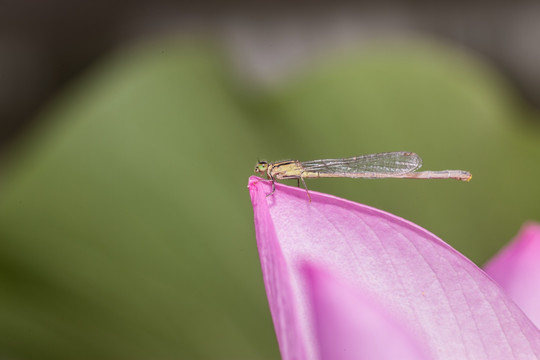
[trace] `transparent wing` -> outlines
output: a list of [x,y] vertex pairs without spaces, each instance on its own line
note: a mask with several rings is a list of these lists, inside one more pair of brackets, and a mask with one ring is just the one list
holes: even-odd
[[328,174],[335,173],[395,174],[403,174],[415,171],[420,168],[422,164],[422,160],[417,154],[409,152],[389,152],[387,153],[381,153],[365,155],[355,157],[340,159],[326,159],[300,162],[305,171],[311,171]]

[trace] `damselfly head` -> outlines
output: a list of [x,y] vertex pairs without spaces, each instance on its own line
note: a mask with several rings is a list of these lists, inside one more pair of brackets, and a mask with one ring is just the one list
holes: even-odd
[[267,171],[268,167],[268,163],[264,161],[259,161],[256,166],[255,168],[255,172],[260,173],[265,173]]

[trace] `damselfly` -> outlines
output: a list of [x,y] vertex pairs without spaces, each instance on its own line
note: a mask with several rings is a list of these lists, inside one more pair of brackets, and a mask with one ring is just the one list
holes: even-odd
[[296,179],[302,182],[308,192],[304,178],[324,178],[337,177],[374,179],[383,178],[441,179],[454,179],[464,181],[468,181],[473,177],[469,172],[460,170],[426,171],[416,171],[422,166],[422,160],[417,154],[410,152],[387,152],[340,159],[328,159],[308,161],[289,160],[270,163],[263,161],[258,162],[255,168],[256,173],[266,173],[268,179],[272,180],[272,192],[268,196],[275,192],[275,181],[285,179]]

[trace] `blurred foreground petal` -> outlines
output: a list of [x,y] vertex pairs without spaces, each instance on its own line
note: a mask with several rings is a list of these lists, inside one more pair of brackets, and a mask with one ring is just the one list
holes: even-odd
[[535,324],[540,328],[540,224],[534,223],[525,224],[517,236],[509,245],[504,248],[490,261],[485,266],[485,271],[506,290],[507,295],[514,300]]
[[370,359],[383,359],[418,360],[431,358],[420,340],[415,338],[404,322],[400,321],[387,312],[377,303],[356,288],[342,281],[318,266],[306,265],[305,270],[309,292],[309,300],[313,307],[316,336],[319,347],[319,354],[321,359],[345,360]]
[[[271,183],[252,176],[249,187],[254,209],[257,240],[265,285],[279,345],[284,359],[315,359],[328,354],[319,352],[317,334],[321,334],[311,312],[317,308],[310,298],[303,267],[308,263],[323,267],[362,294],[369,297],[394,318],[403,319],[407,325],[410,337],[418,339],[426,346],[432,358],[449,359],[477,358],[504,359],[537,358],[540,354],[540,334],[534,325],[488,276],[471,262],[438,238],[415,224],[379,210],[324,194],[311,192],[312,202],[308,202],[305,190],[277,184],[275,194],[266,196],[271,190]],[[373,328],[374,335],[393,344],[387,333],[379,333]],[[365,320],[359,315],[351,316],[351,320]]]

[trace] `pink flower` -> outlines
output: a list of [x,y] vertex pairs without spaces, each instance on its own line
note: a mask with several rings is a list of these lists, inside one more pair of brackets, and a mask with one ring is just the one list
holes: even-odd
[[281,353],[284,359],[530,359],[540,357],[540,333],[532,322],[492,279],[470,261],[434,235],[414,224],[385,212],[328,195],[311,192],[312,202],[308,202],[305,190],[278,184],[273,196],[266,196],[271,190],[270,182],[252,176],[249,185],[254,210],[257,241],[267,294]]
[[486,272],[496,281],[501,285],[506,292],[520,307],[537,326],[540,327],[540,224],[530,223],[525,225],[513,242],[506,247],[489,262],[484,267]]

